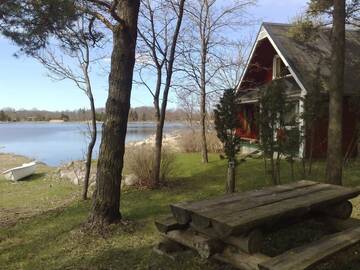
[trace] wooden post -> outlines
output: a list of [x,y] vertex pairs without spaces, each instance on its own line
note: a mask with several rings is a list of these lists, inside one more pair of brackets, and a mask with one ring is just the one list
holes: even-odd
[[211,224],[209,219],[200,215],[198,215],[195,213],[194,212],[191,216],[191,226],[193,226],[195,228],[200,230],[203,229],[209,228]]
[[178,223],[183,225],[187,224],[191,221],[191,217],[189,213],[185,209],[181,207],[177,207],[176,205],[170,205],[171,211],[173,215],[177,221]]
[[[262,248],[264,239],[263,234],[260,230],[255,229],[245,234],[233,236],[231,236],[224,238],[222,238],[218,239],[220,240],[225,243],[234,246],[247,253],[251,254],[259,252]],[[191,225],[191,226],[194,230],[203,234],[211,238],[213,238],[217,239],[217,234],[215,230],[211,228],[198,228],[192,224]]]
[[178,224],[174,217],[170,216],[169,216],[162,219],[156,220],[155,223],[156,226],[159,231],[163,233],[167,233],[168,231],[175,230],[186,229],[188,225]]
[[258,230],[254,230],[249,233],[244,235],[234,236],[230,236],[223,240],[224,242],[228,243],[237,247],[241,250],[250,254],[256,253],[260,251],[262,249],[263,245],[264,238],[262,232]]
[[235,191],[235,161],[229,161],[228,164],[228,171],[227,176],[226,187],[225,189],[226,193],[234,193]]
[[183,245],[193,249],[197,251],[202,258],[208,258],[217,253],[222,252],[224,245],[221,241],[207,237],[207,236],[195,233],[193,230],[188,230],[184,231],[180,230],[174,230],[169,232],[165,234],[164,233],[164,237],[177,242]]

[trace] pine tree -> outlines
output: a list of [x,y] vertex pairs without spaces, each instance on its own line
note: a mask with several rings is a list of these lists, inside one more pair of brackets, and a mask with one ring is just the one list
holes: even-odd
[[236,102],[236,93],[234,89],[229,89],[224,92],[223,96],[220,100],[219,104],[216,105],[216,109],[214,111],[215,123],[215,127],[218,137],[224,146],[224,150],[226,157],[228,160],[228,173],[226,185],[226,193],[233,193],[235,190],[235,171],[237,163],[236,158],[237,153],[240,151],[241,143],[240,137],[236,135],[236,130],[239,126],[239,106]]
[[280,156],[285,153],[287,133],[285,127],[285,115],[289,108],[284,91],[285,87],[281,81],[272,81],[274,82],[264,89],[262,89],[259,100],[260,110],[258,117],[258,125],[260,129],[260,146],[264,153],[265,163],[268,158],[270,161],[270,170],[272,181],[274,185],[280,184]]

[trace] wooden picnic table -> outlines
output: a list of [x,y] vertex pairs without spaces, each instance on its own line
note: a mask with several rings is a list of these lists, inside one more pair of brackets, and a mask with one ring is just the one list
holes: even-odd
[[[303,180],[294,183],[269,187],[258,190],[229,194],[205,200],[192,202],[183,202],[170,205],[172,215],[166,219],[156,222],[156,226],[166,239],[171,240],[198,251],[201,256],[214,258],[231,263],[241,269],[303,269],[336,252],[360,241],[360,227],[354,226],[354,222],[348,222],[352,211],[352,205],[348,200],[360,195],[360,188],[351,188]],[[345,235],[333,235],[334,239],[320,243],[322,249],[321,253],[307,252],[312,248],[296,249],[296,256],[290,255],[294,253],[284,253],[282,257],[271,258],[263,254],[259,253],[262,247],[263,239],[263,232],[291,223],[302,220],[314,214],[328,220],[332,220],[341,227],[352,231],[343,230],[351,236],[352,241],[348,241]],[[237,248],[235,253],[233,247]],[[352,224],[347,226],[342,224]]]

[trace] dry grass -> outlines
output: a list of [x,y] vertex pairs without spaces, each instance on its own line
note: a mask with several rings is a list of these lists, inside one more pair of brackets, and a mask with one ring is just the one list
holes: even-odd
[[[154,164],[154,147],[147,145],[140,146],[131,146],[126,149],[125,160],[124,166],[127,174],[134,174],[139,178],[141,186],[148,186],[149,183],[152,177],[152,172]],[[171,175],[174,169],[175,155],[169,148],[163,146],[162,151],[160,170],[161,174],[159,179],[163,182],[167,180]]]
[[[201,137],[199,132],[198,131],[194,132],[190,131],[191,132],[185,132],[181,133],[181,135],[179,139],[179,144],[182,151],[187,153],[191,153],[200,152],[201,150]],[[208,133],[207,134],[207,143],[208,151],[211,153],[218,153],[223,152],[223,146],[222,144],[216,135],[217,134],[213,131]]]

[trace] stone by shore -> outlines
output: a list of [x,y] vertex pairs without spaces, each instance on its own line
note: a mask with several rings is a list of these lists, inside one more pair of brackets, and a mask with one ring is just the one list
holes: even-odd
[[[163,146],[168,148],[172,150],[173,151],[177,152],[181,151],[181,148],[179,142],[181,135],[180,131],[176,131],[169,133],[165,133],[163,137]],[[127,143],[126,146],[128,148],[132,147],[147,146],[153,146],[155,143],[155,135],[153,135],[149,137],[148,138],[141,141],[131,142]]]
[[[57,176],[61,179],[67,180],[76,185],[82,185],[83,181],[85,177],[85,161],[73,161],[58,167],[55,172]],[[164,134],[163,142],[163,146],[169,149],[174,152],[179,152],[181,149],[179,144],[179,140],[182,135],[178,132],[173,132]],[[141,141],[126,143],[126,151],[131,151],[131,148],[136,147],[150,147],[154,145],[155,141],[155,134],[146,139]],[[136,185],[138,181],[137,176],[133,174],[124,175],[122,185],[129,186]],[[97,165],[93,164],[91,170],[89,182],[90,184],[90,189],[94,185],[96,176],[96,166]]]

